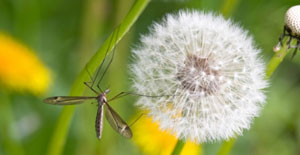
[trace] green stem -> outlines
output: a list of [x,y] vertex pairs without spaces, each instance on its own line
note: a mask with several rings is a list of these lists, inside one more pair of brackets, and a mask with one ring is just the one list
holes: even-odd
[[230,152],[236,140],[235,138],[231,138],[229,141],[225,141],[222,145],[219,151],[218,155],[228,155]]
[[0,108],[0,138],[3,148],[2,148],[6,153],[11,154],[16,154],[21,155],[25,154],[25,151],[21,142],[19,134],[18,129],[15,125],[15,119],[12,106],[10,100],[10,96],[2,91],[0,91],[0,101],[1,99]]
[[288,52],[287,48],[288,47],[284,46],[277,52],[276,52],[274,56],[272,57],[267,66],[266,73],[266,78],[270,78],[279,65],[283,60],[287,54]]
[[[283,46],[280,50],[275,53],[269,62],[267,66],[266,73],[266,79],[269,79],[272,75],[274,72],[278,67],[285,57],[287,55],[288,51],[286,46]],[[228,141],[226,141],[222,144],[221,149],[220,149],[218,154],[221,155],[228,155],[231,151],[236,140],[237,139],[233,138]]]
[[[103,60],[107,51],[110,52],[116,45],[123,36],[127,33],[149,2],[151,0],[137,0],[126,16],[122,22],[114,31],[104,43],[102,47],[97,51],[87,64],[89,72],[94,73],[100,64]],[[72,118],[75,108],[74,106],[67,106],[63,108],[63,109],[58,121],[49,145],[48,151],[48,155],[58,155],[62,154],[63,148],[66,141],[68,131]],[[89,80],[89,75],[86,70],[87,69],[82,69],[82,70],[76,79],[72,87],[70,94],[72,96],[78,95],[82,95],[85,88],[83,82]]]
[[179,155],[181,152],[185,144],[185,142],[186,141],[182,140],[179,139],[176,144],[173,150],[172,155]]
[[221,9],[220,9],[222,14],[223,14],[224,17],[228,18],[233,12],[239,3],[239,0],[224,0],[224,2]]

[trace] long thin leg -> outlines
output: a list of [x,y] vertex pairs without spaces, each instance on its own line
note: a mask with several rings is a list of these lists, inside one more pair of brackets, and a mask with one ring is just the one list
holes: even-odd
[[87,65],[86,64],[85,68],[90,78],[90,81],[94,81],[93,80],[92,76],[88,69]]
[[116,99],[127,95],[130,95],[125,92],[122,92],[118,94],[112,98],[107,101],[109,102]]
[[178,96],[176,95],[160,95],[156,96],[146,95],[140,94],[129,92],[121,92],[112,98],[108,100],[108,102],[116,99],[119,98],[129,95],[141,96],[148,97],[163,97]]
[[[89,71],[88,70],[87,65],[85,68],[89,76],[91,81],[89,82],[84,82],[85,85],[89,88],[95,92],[97,91],[93,89],[92,86],[88,85],[91,84],[92,84],[93,78]],[[100,87],[99,89],[102,94],[103,92],[103,91]]]
[[[97,84],[98,89],[99,88],[102,80],[104,77],[112,62],[114,57],[115,51],[115,47],[112,52],[113,52],[112,55],[112,57],[109,62],[102,75]],[[118,27],[116,32],[116,36],[113,35],[112,38],[115,38],[115,42],[118,38],[118,34],[120,29],[120,27]]]
[[114,49],[113,51],[112,58],[110,60],[102,75],[97,84],[97,87],[100,87],[101,82],[104,77],[104,76],[108,70],[113,60],[114,55],[115,51]]
[[[112,36],[109,42],[110,42],[108,47],[107,48],[106,52],[104,56],[104,58],[97,70],[94,78],[91,82],[92,83],[90,87],[93,87],[98,75],[100,71],[104,65],[106,58],[110,48],[111,48],[111,44],[113,40],[114,36],[113,38],[114,34],[114,31],[112,35]],[[103,92],[100,87],[101,86],[98,87],[101,92]]]
[[130,127],[134,125],[143,115],[146,115],[143,113],[136,119],[134,119],[136,120],[132,122],[129,126]]
[[98,95],[99,93],[94,89],[86,82],[83,83],[95,93]]

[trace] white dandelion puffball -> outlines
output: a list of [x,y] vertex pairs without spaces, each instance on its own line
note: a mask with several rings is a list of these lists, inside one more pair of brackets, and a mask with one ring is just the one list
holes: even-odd
[[295,5],[297,6],[294,6],[288,9],[287,13],[286,11],[285,19],[285,23],[288,27],[289,28],[291,29],[292,33],[297,34],[295,35],[300,35],[300,5]]
[[179,138],[184,139],[189,139],[198,143],[210,141],[223,140],[227,140],[231,137],[242,134],[243,129],[249,129],[252,121],[254,117],[258,116],[260,110],[266,99],[263,89],[267,87],[267,83],[264,79],[265,64],[259,57],[260,50],[254,47],[252,38],[248,36],[244,30],[229,20],[225,20],[222,16],[217,16],[211,13],[207,13],[195,11],[179,11],[179,13],[167,15],[162,22],[153,24],[148,35],[142,36],[140,46],[133,50],[135,60],[131,67],[133,78],[133,89],[140,94],[150,95],[153,97],[141,96],[137,102],[138,105],[149,111],[149,114],[154,120],[159,122],[161,129],[169,130]]

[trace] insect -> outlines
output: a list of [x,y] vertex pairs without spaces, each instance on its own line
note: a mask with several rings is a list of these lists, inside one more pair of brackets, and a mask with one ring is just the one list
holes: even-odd
[[[84,101],[93,99],[98,101],[98,110],[97,112],[95,125],[97,137],[99,139],[101,139],[103,127],[103,112],[105,112],[105,115],[107,120],[112,128],[117,132],[123,136],[127,138],[131,138],[132,136],[132,132],[128,125],[127,124],[113,109],[108,103],[110,100],[107,100],[106,94],[107,95],[108,94],[110,90],[106,89],[105,91],[101,93],[97,96],[58,96],[46,98],[44,101],[46,103],[56,105],[71,105],[83,103]],[[104,109],[104,106],[106,106],[106,109]],[[115,97],[111,99],[112,101]]]
[[[295,48],[295,49],[292,55],[292,59],[296,54],[297,52],[300,47],[300,5],[296,5],[288,9],[285,16],[285,23],[283,31],[284,32],[280,35],[278,44],[275,46],[273,50],[276,52],[280,50],[280,49],[283,45],[283,40],[285,37],[289,37],[287,44],[288,49],[291,48]],[[292,46],[291,43],[293,39],[297,42],[295,46]]]
[[[100,86],[100,84],[112,61],[114,56],[114,49],[112,52],[112,56],[109,62],[108,63],[106,68],[104,68],[103,73],[100,78],[97,84],[97,89],[98,87],[99,91],[95,90],[93,87],[100,72],[102,68],[107,57],[108,49],[109,51],[110,47],[108,47],[104,58],[101,64],[98,68],[94,78],[93,79],[89,72],[89,74],[91,79],[91,82],[84,82],[85,85],[91,90],[98,95],[96,96],[56,96],[47,98],[43,100],[46,103],[54,105],[73,105],[83,103],[84,101],[91,100],[96,100],[98,104],[98,108],[96,118],[95,124],[97,139],[101,139],[103,128],[103,113],[105,113],[106,118],[112,128],[118,133],[126,138],[131,138],[132,136],[132,132],[130,128],[127,124],[119,115],[108,103],[109,102],[113,100],[129,94],[132,94],[130,93],[122,92],[117,95],[109,100],[107,99],[107,95],[110,91],[111,90],[107,89],[103,91]],[[112,36],[110,43],[114,37],[114,32]]]

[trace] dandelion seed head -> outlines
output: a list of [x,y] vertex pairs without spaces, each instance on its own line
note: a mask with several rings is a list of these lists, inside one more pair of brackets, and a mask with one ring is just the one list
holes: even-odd
[[295,35],[300,35],[300,5],[295,5],[297,6],[294,6],[288,9],[288,10],[285,15],[285,23],[288,27],[289,28],[291,29],[292,33],[297,34]]
[[[160,122],[160,128],[171,131],[176,136],[183,139],[189,139],[198,143],[212,141],[228,139],[237,135],[241,135],[244,129],[249,129],[253,118],[258,116],[260,110],[265,101],[265,97],[263,89],[267,87],[267,83],[264,79],[264,75],[265,65],[258,55],[261,51],[254,46],[252,38],[241,28],[229,20],[225,20],[222,16],[217,16],[211,13],[207,13],[195,11],[180,11],[179,13],[167,15],[162,22],[153,24],[148,35],[142,36],[140,46],[133,50],[135,62],[131,66],[134,84],[133,88],[137,93],[156,96],[163,95],[160,97],[142,97],[138,100],[137,104],[143,108],[149,110],[151,117],[155,120]],[[174,95],[172,96],[162,96],[164,95]]]

